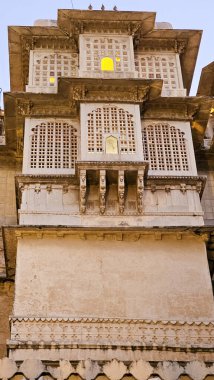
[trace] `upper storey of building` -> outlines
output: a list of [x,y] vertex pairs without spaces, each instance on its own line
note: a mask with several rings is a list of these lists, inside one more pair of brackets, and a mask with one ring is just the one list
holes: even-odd
[[50,26],[45,26],[40,23],[31,27],[9,27],[10,75],[12,92],[23,91],[41,93],[57,93],[58,77],[105,78],[122,78],[163,79],[163,84],[162,96],[184,96],[189,93],[202,32],[198,30],[187,30],[159,29],[155,23],[155,13],[151,12],[85,11],[75,10],[59,10],[57,23]]

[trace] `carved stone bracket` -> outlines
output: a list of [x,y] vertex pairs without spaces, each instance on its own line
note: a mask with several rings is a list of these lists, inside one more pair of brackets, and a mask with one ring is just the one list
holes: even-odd
[[31,115],[31,113],[33,106],[34,105],[32,101],[28,100],[27,101],[23,101],[17,100],[17,111],[18,115],[25,116]]
[[175,40],[175,52],[179,54],[180,54],[184,53],[186,46],[186,42],[183,40],[177,41],[179,40]]
[[138,171],[137,180],[137,203],[138,213],[142,214],[143,210],[143,203],[144,185],[144,170],[140,170]]
[[84,214],[86,210],[86,170],[82,169],[80,171],[80,212]]
[[181,183],[180,186],[180,191],[184,194],[185,193],[187,189],[186,188],[186,184],[185,183]]
[[119,170],[118,175],[118,194],[119,206],[119,210],[120,214],[122,214],[124,213],[125,203],[125,183],[124,174],[124,170]]
[[100,170],[100,202],[100,213],[103,214],[104,214],[106,206],[106,170]]

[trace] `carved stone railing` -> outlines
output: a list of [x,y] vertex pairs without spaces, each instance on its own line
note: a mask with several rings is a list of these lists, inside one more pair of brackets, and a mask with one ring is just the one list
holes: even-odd
[[135,346],[152,347],[167,347],[179,349],[194,348],[202,348],[208,350],[213,349],[214,335],[214,323],[174,321],[164,321],[113,319],[79,318],[46,318],[34,317],[30,318],[18,317],[11,317],[10,321],[11,325],[11,344],[25,344],[29,342],[48,344],[52,342],[62,345],[67,346],[78,344],[78,345],[119,346],[131,347]]
[[197,361],[191,361],[183,363],[165,361],[151,362],[141,360],[125,362],[114,359],[109,361],[101,362],[94,360],[87,360],[71,362],[67,360],[61,360],[56,363],[56,362],[49,360],[47,364],[38,359],[37,360],[34,353],[34,359],[27,359],[20,362],[5,358],[0,361],[0,379],[8,380],[17,374],[24,374],[24,378],[32,380],[37,379],[41,380],[45,378],[51,380],[51,379],[62,380],[68,379],[72,375],[79,375],[81,379],[88,380],[92,380],[101,374],[103,379],[110,380],[120,380],[128,375],[131,380],[179,380],[181,375],[190,376],[185,379],[200,380],[204,380],[208,376],[214,374],[214,364]]

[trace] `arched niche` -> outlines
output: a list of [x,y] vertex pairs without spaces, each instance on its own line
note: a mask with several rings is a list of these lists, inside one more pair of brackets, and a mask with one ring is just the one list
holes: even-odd
[[118,148],[118,139],[115,137],[111,135],[111,136],[106,137],[105,144],[106,155],[107,154],[117,154],[119,153]]

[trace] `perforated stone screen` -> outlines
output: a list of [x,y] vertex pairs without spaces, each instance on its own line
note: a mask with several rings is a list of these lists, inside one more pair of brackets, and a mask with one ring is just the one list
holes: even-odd
[[119,73],[124,73],[124,77],[129,74],[133,71],[134,65],[133,50],[132,52],[130,37],[118,37],[109,35],[100,37],[98,36],[82,36],[81,41],[81,68],[80,66],[81,71],[88,73],[89,75],[102,74],[106,72],[105,69],[106,66],[102,64],[104,58],[109,58],[113,61],[111,67],[111,72],[109,73],[112,77],[113,73],[112,72]]
[[153,125],[147,125],[142,128],[142,137],[143,149],[145,160],[149,161],[150,166],[150,170],[157,171],[189,171],[190,167],[189,165],[187,148],[186,141],[184,136],[184,132],[177,128],[168,124],[155,124]]
[[132,114],[125,110],[116,106],[102,106],[104,107],[99,107],[91,112],[87,116],[88,142],[88,152],[94,153],[105,152],[105,136],[112,135],[118,138],[119,148],[119,153],[125,153],[132,154],[136,152],[135,132],[134,125],[134,117]]
[[32,50],[30,58],[30,64],[29,87],[37,87],[43,88],[48,87],[57,87],[57,78],[62,76],[67,77],[73,77],[77,76],[78,58],[77,53],[55,52],[33,51]]
[[175,54],[151,54],[147,53],[147,54],[140,53],[135,55],[135,66],[139,76],[139,78],[152,79],[163,79],[164,87],[166,89],[177,89],[183,87],[179,80],[178,69],[179,71],[177,59]]
[[77,131],[75,127],[68,122],[63,120],[43,121],[36,122],[35,119],[31,124],[30,128],[26,128],[24,156],[24,160],[25,172],[36,173],[59,173],[70,172],[74,169],[77,156]]

